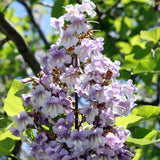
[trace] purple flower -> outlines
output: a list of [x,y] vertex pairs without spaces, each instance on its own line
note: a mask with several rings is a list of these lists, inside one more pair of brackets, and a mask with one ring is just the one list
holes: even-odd
[[104,43],[103,42],[104,38],[100,37],[99,38],[95,38],[97,39],[93,41],[94,47],[93,54],[97,56],[101,56],[102,55],[101,52],[103,49],[103,45]]
[[92,18],[96,16],[96,12],[93,10],[97,7],[96,6],[92,1],[88,0],[83,0],[82,3],[82,4],[79,9],[81,12],[87,12],[89,16],[90,15]]
[[63,73],[60,77],[60,79],[62,83],[66,83],[68,87],[70,87],[72,89],[77,85],[81,84],[80,83],[80,80],[77,78],[79,78],[76,73],[77,73],[77,69],[75,68],[71,65],[70,66],[70,67],[65,70],[67,71]]
[[31,96],[32,95],[28,94],[29,95],[25,94],[20,95],[22,96],[22,100],[24,104],[25,108],[26,107],[32,104],[31,101]]
[[74,30],[73,29],[69,29],[69,28],[63,32],[62,35],[62,36],[59,40],[58,44],[61,46],[63,46],[67,49],[71,47],[76,45],[78,41],[78,40],[74,35]]
[[62,105],[69,107],[71,104],[70,100],[68,99],[66,94],[63,92],[62,91],[59,95],[59,99],[60,99]]
[[92,41],[93,40],[89,40],[85,38],[84,38],[81,43],[82,44],[74,48],[76,49],[74,50],[76,54],[78,54],[80,58],[80,61],[84,61],[89,58],[91,57],[91,55],[94,45]]
[[78,4],[77,3],[74,7],[71,3],[69,6],[68,4],[65,8],[65,9],[67,12],[64,16],[64,17],[66,21],[71,21],[69,20],[73,17],[71,16],[78,15],[80,14],[79,8],[81,6]]
[[53,17],[53,18],[50,19],[50,25],[52,26],[59,31],[59,32],[61,36],[62,30],[62,28],[64,24],[64,20],[63,16],[59,17],[58,19]]
[[35,89],[33,89],[30,91],[32,104],[35,110],[36,110],[42,106],[44,106],[49,96],[50,98],[51,96],[51,92],[50,92],[46,90],[45,91],[44,85],[43,87],[40,83],[40,85],[37,85]]
[[54,96],[53,96],[49,98],[48,99],[46,102],[42,111],[43,112],[45,116],[49,116],[53,118],[57,116],[59,115],[57,114],[61,114],[64,113],[64,109],[61,103],[60,102],[59,98],[58,98]]
[[[103,78],[99,72],[100,71],[95,71],[97,70],[93,71],[88,71],[88,73],[84,74],[83,73],[80,77],[83,84],[84,84],[88,83],[89,84],[88,82],[92,82],[93,79],[96,83],[102,84],[103,82]],[[86,69],[87,71],[87,68]]]
[[127,97],[129,99],[132,101],[135,101],[136,100],[134,94],[136,91],[137,93],[137,88],[133,85],[132,80],[128,80],[126,84],[123,85],[123,92]]
[[13,127],[10,129],[10,132],[15,136],[20,137],[20,133],[19,130]]
[[73,31],[78,33],[78,34],[82,33],[86,33],[89,29],[90,28],[89,25],[85,22],[86,18],[85,20],[85,15],[81,14],[76,14],[72,15],[70,20],[71,24],[69,25],[68,29],[73,30]]
[[51,66],[51,68],[55,67],[56,66],[61,67],[65,64],[63,63],[71,63],[71,56],[67,55],[65,50],[64,48],[58,49],[58,46],[56,45],[52,45],[50,49],[49,61],[48,59],[48,61]]
[[98,101],[99,105],[101,103],[106,102],[106,97],[107,95],[105,93],[106,88],[101,86],[102,85],[96,84],[92,86],[91,87],[89,93],[89,99],[93,101]]
[[52,127],[54,133],[58,134],[62,137],[65,138],[63,137],[68,138],[69,134],[70,136],[69,132],[72,126],[71,124],[67,124],[67,121],[65,119],[61,118],[57,121],[57,122],[55,126],[53,126],[53,129]]
[[124,141],[119,138],[118,136],[113,134],[114,133],[109,132],[105,137],[105,144],[107,144],[110,148],[114,150],[118,150],[123,147],[124,143],[123,145]]
[[53,79],[52,79],[51,75],[47,75],[45,73],[42,78],[40,80],[43,85],[45,85],[45,87],[49,90],[52,83],[53,83]]
[[99,122],[101,125],[101,127],[111,126],[115,121],[114,114],[112,112],[111,108],[107,108],[107,110],[100,110],[100,114],[99,118],[100,118]]
[[39,133],[36,137],[35,140],[35,141],[37,144],[42,145],[46,142],[48,138],[44,132]]
[[67,146],[72,149],[70,150],[73,152],[73,156],[77,157],[77,158],[84,154],[86,150],[87,149],[89,148],[89,144],[90,144],[88,140],[86,138],[87,135],[85,134],[88,132],[83,131],[79,132],[79,131],[75,129],[76,130],[72,130],[72,131],[69,138],[66,141]]
[[97,128],[93,130],[89,130],[88,141],[89,139],[90,145],[90,149],[94,149],[92,150],[98,149],[99,146],[103,145],[103,139],[104,139],[102,135],[103,133],[103,129],[101,128]]
[[34,123],[34,118],[30,117],[27,113],[26,111],[22,111],[24,112],[20,112],[18,116],[14,116],[15,120],[18,122],[17,129],[18,130],[21,132],[25,129],[27,129],[25,128],[29,125],[33,125]]
[[52,70],[52,69],[49,64],[48,61],[49,58],[48,55],[44,55],[46,54],[42,55],[41,54],[40,61],[42,71],[46,74],[49,75]]
[[84,114],[86,117],[87,124],[88,123],[90,124],[93,123],[95,116],[97,116],[98,114],[98,109],[93,107],[93,105],[84,105],[82,109],[81,108],[80,113]]

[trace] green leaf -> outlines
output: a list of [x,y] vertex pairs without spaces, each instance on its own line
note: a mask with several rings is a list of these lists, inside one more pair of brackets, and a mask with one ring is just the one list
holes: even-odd
[[30,3],[32,7],[35,3],[36,3],[40,1],[41,0],[30,0]]
[[143,106],[134,108],[132,111],[132,114],[138,116],[146,118],[146,119],[149,118],[158,116],[160,112],[160,107],[156,106],[146,105]]
[[148,58],[146,59],[141,59],[138,64],[136,68],[133,70],[133,74],[146,73],[146,72],[153,73],[155,72],[155,68],[157,64],[156,63],[153,59],[149,58],[151,59]]
[[5,98],[4,109],[8,115],[9,116],[13,116],[19,114],[20,111],[24,111],[23,103],[21,98],[21,94],[27,93],[29,91],[29,87],[28,87],[19,81],[18,80],[14,80],[11,87],[9,91],[6,100]]
[[9,156],[10,155],[12,150],[14,149],[15,143],[12,139],[8,138],[5,139],[1,141],[0,142],[0,156],[4,155],[8,156],[7,155]]
[[141,38],[145,40],[152,41],[155,43],[157,43],[160,39],[160,27],[157,27],[153,29],[148,31],[141,31],[140,34]]
[[157,63],[158,63],[158,62],[160,59],[160,48],[157,48],[155,51],[155,59]]
[[3,140],[7,138],[10,138],[14,140],[20,140],[20,137],[17,137],[11,134],[10,130],[9,129],[7,130],[1,130],[0,133],[0,140]]
[[6,128],[11,122],[11,120],[7,119],[9,118],[3,115],[5,114],[0,113],[0,129]]
[[135,144],[136,145],[142,145],[140,146],[145,145],[149,145],[155,143],[160,142],[160,139],[156,140],[150,140],[143,138],[144,139],[140,139],[128,137],[126,141],[126,142]]
[[139,160],[142,154],[142,149],[136,149],[135,152],[136,152],[135,157],[131,160]]
[[140,126],[134,126],[131,128],[129,129],[134,131],[132,132],[131,133],[132,137],[135,138],[139,139],[143,138],[151,140],[156,139],[158,137],[159,131],[158,130],[154,130],[138,127]]
[[155,71],[160,71],[160,48],[157,48],[155,51],[155,60],[157,64],[156,68],[155,66]]
[[143,58],[150,53],[150,49],[144,49],[137,45],[135,46],[134,46],[131,52],[132,53],[134,53],[134,59],[142,59]]
[[52,6],[52,11],[51,16],[54,17],[58,18],[59,17],[63,15],[64,14],[64,10],[63,6],[65,6],[65,0],[56,0],[53,7]]
[[135,125],[136,124],[138,124],[140,122],[146,120],[142,117],[130,114],[128,117],[117,117],[116,119],[116,123],[114,123],[118,126],[123,126],[124,128],[128,128]]

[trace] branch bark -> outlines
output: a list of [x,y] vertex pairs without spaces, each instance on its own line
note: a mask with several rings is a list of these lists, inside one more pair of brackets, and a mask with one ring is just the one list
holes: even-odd
[[7,36],[6,38],[0,41],[0,49],[8,40],[9,42],[9,38]]
[[2,12],[0,12],[0,31],[5,34],[8,38],[14,42],[17,47],[19,52],[20,52],[23,57],[24,61],[30,66],[33,71],[35,75],[40,71],[40,66],[36,59],[35,58],[33,54],[30,50],[25,40],[19,33],[15,28],[4,16]]
[[48,47],[50,46],[49,42],[48,42],[43,33],[40,27],[36,21],[33,15],[33,14],[32,10],[24,0],[16,0],[23,5],[28,13],[29,16],[32,23],[35,27],[37,30],[45,45]]

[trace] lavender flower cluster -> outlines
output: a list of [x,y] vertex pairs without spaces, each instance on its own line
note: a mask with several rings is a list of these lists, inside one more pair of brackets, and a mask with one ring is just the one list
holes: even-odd
[[[60,37],[56,44],[51,45],[49,53],[41,57],[41,67],[42,71],[38,74],[38,78],[31,77],[26,80],[32,81],[33,89],[27,94],[23,94],[22,97],[26,111],[21,112],[15,119],[17,122],[17,127],[10,130],[15,136],[20,136],[23,141],[27,140],[31,141],[31,155],[37,160],[128,160],[132,158],[133,154],[126,144],[125,141],[130,132],[122,127],[115,127],[115,117],[122,116],[127,116],[134,105],[136,88],[129,79],[124,85],[115,78],[119,75],[119,68],[120,62],[118,61],[113,62],[108,58],[102,55],[101,51],[103,50],[103,38],[97,38],[93,40],[93,31],[85,14],[86,13],[93,18],[96,14],[95,9],[95,4],[89,0],[83,0],[82,4],[70,5],[66,6],[65,9],[67,13],[57,19],[55,18],[51,18],[51,25],[58,30]],[[25,136],[30,130],[33,134],[33,138]]]

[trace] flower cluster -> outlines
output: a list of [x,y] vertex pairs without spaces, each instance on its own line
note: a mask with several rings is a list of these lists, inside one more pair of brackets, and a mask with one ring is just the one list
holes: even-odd
[[27,137],[31,142],[31,155],[37,160],[122,160],[129,160],[134,155],[127,146],[125,141],[130,132],[122,127],[115,127],[115,117],[122,116],[127,116],[134,106],[136,88],[129,79],[126,83],[122,83],[115,78],[119,75],[119,61],[112,62],[110,59],[103,56],[101,52],[103,49],[103,38],[96,38],[94,41],[92,37],[93,32],[86,17],[85,13],[92,17],[96,15],[95,9],[95,4],[89,0],[83,0],[82,4],[70,5],[65,7],[67,13],[57,19],[55,18],[51,18],[51,25],[58,30],[60,37],[56,44],[51,45],[49,53],[41,57],[41,67],[42,71],[38,74],[38,78],[30,77],[28,80],[33,82],[33,87],[28,94],[23,94],[22,98],[25,107],[25,111],[20,113],[15,119],[17,123],[17,128],[12,128],[11,132],[15,135],[20,137],[25,141]]

